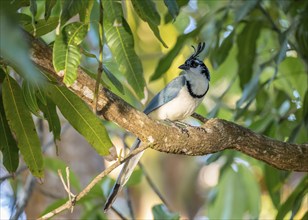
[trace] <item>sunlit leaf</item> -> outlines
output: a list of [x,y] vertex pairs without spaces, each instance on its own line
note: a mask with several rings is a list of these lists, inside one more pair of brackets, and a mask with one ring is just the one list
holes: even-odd
[[113,55],[119,66],[119,70],[124,73],[129,83],[140,98],[142,99],[145,85],[145,81],[143,75],[143,70],[141,62],[134,49],[134,41],[132,33],[128,24],[126,20],[122,17],[123,15],[121,4],[117,1],[103,1],[103,6],[105,11],[104,16],[104,27],[106,39],[109,46],[111,50]]
[[79,50],[78,46],[82,41],[86,35],[88,30],[88,25],[78,22],[74,22],[76,23],[71,23],[65,26],[61,34],[57,36],[54,44],[53,51],[53,64],[57,72],[63,71],[64,75],[63,82],[68,86],[73,84],[77,77],[77,70],[80,63],[81,56],[81,52]]
[[179,13],[179,7],[176,0],[164,0],[164,2],[168,9],[170,15],[172,16],[173,20],[175,20]]
[[37,36],[41,36],[46,34],[52,31],[57,27],[59,20],[59,18],[57,17],[50,17],[47,21],[44,19],[40,19],[36,21],[34,25],[35,25],[35,31],[32,23],[29,23],[24,26],[25,30],[26,30],[32,34],[34,34],[34,30],[36,35]]
[[53,8],[56,4],[57,2],[57,0],[46,0],[45,3],[45,12],[44,17],[46,21],[49,19],[51,12]]
[[169,220],[176,220],[180,219],[180,215],[177,213],[173,213],[169,211],[165,205],[161,204],[160,204],[152,207],[152,213],[154,217],[154,220],[162,220],[160,219]]
[[141,19],[148,23],[153,32],[157,38],[163,45],[163,46],[167,48],[167,46],[161,37],[160,34],[158,27],[160,24],[160,16],[157,10],[153,1],[151,0],[144,1],[136,0],[132,0],[132,4],[135,10]]
[[262,25],[262,23],[257,21],[253,22],[251,22],[244,27],[244,28],[238,36],[237,38],[238,52],[237,58],[238,64],[238,74],[240,78],[240,85],[243,90],[245,85],[245,84],[249,82],[253,74],[253,67],[256,55],[256,48],[257,40],[259,36]]
[[108,155],[109,153],[108,149],[113,146],[110,140],[107,132],[104,126],[101,121],[89,108],[81,99],[65,87],[60,87],[52,85],[47,87],[48,95],[52,100],[58,107],[64,116],[70,123],[94,148],[100,155]]
[[36,129],[29,111],[27,111],[26,105],[24,101],[21,89],[15,80],[8,76],[7,76],[3,84],[3,102],[5,111],[10,127],[12,131],[15,135],[18,142],[18,146],[23,157],[26,163],[33,175],[39,177],[43,177],[43,161],[40,142],[36,132]]
[[13,136],[9,127],[7,119],[5,115],[2,99],[1,95],[0,97],[0,151],[2,152],[3,156],[3,164],[5,167],[10,173],[15,172],[18,166],[19,162],[19,157],[17,144]]

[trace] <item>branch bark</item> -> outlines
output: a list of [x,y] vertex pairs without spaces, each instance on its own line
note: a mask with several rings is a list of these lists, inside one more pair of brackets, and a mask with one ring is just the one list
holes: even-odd
[[[160,122],[151,119],[141,112],[135,109],[108,89],[104,88],[98,93],[98,115],[107,120],[112,121],[137,136],[146,144],[150,144],[153,149],[163,152],[169,153],[191,155],[189,156],[204,155],[228,149],[240,151],[254,158],[265,162],[277,168],[285,170],[308,172],[308,144],[293,144],[272,139],[254,132],[237,124],[221,119],[214,119],[204,120],[205,123],[200,127],[188,127],[187,132],[183,132],[179,129],[168,126]],[[62,76],[57,74],[54,69],[52,63],[52,51],[45,43],[36,39],[25,31],[25,35],[29,42],[32,51],[31,56],[32,61],[40,68],[55,78],[62,84]],[[77,81],[69,88],[82,99],[91,107],[93,103],[95,87],[95,81],[91,78],[79,68]]]

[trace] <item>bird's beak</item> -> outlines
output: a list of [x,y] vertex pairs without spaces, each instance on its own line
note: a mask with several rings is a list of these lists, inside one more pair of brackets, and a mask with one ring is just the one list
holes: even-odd
[[187,65],[185,64],[180,65],[178,68],[184,70],[188,70],[190,67]]

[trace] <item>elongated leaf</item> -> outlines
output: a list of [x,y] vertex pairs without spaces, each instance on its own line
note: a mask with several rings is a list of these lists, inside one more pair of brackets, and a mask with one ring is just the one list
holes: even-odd
[[103,65],[103,69],[106,74],[106,75],[112,84],[123,94],[124,94],[124,90],[123,86],[119,80],[113,75],[105,65]]
[[46,105],[40,102],[40,101],[38,102],[40,110],[43,112],[45,118],[47,119],[49,127],[50,132],[53,132],[54,138],[55,141],[56,139],[60,140],[61,128],[60,120],[59,119],[56,109],[56,105],[48,98],[46,98]]
[[2,152],[3,156],[3,164],[7,170],[11,173],[16,171],[17,167],[18,167],[19,161],[18,149],[17,144],[11,132],[5,115],[4,110],[2,99],[1,95],[0,97],[0,151]]
[[194,36],[198,34],[199,30],[200,29],[197,29],[187,34],[184,34],[178,37],[178,39],[175,45],[165,56],[161,58],[153,74],[150,78],[150,81],[153,81],[160,78],[170,67],[172,63],[175,58],[180,52],[187,39]]
[[0,51],[1,57],[7,61],[15,70],[19,74],[24,78],[31,81],[35,81],[38,83],[44,81],[42,76],[35,66],[34,66],[29,57],[29,51],[27,47],[26,43],[22,36],[23,36],[22,32],[14,25],[12,25],[12,21],[8,21],[8,18],[2,14],[0,14],[0,25],[1,29],[0,34]]
[[36,34],[36,36],[41,36],[46,34],[56,29],[57,25],[58,25],[59,19],[58,17],[50,17],[47,21],[44,19],[40,19],[36,21],[35,25],[35,29],[33,28],[33,24],[31,23],[27,23],[29,24],[24,25],[25,30],[26,30],[32,34],[34,34],[34,30]]
[[163,40],[160,35],[159,30],[157,26],[160,25],[160,20],[161,22],[160,16],[157,10],[153,1],[151,0],[144,1],[136,0],[132,0],[132,4],[135,10],[141,19],[148,23],[153,32],[157,38],[163,45],[164,47],[168,48],[164,41]]
[[74,94],[65,87],[59,87],[51,85],[47,87],[48,94],[52,100],[58,107],[63,115],[78,132],[85,137],[85,138],[95,149],[100,155],[107,155],[109,154],[108,150],[112,145],[107,132],[101,121],[92,112],[81,99]]
[[30,0],[30,10],[32,14],[32,15],[34,19],[37,13],[37,5],[36,0]]
[[238,72],[240,79],[240,85],[243,90],[245,85],[247,83],[248,83],[251,78],[253,74],[253,65],[255,60],[256,52],[256,48],[257,40],[259,36],[262,25],[262,23],[257,21],[256,22],[252,22],[246,25],[242,31],[238,36],[237,40],[238,50],[237,60],[238,62]]
[[[187,5],[189,1],[190,0],[176,0],[177,4],[179,8],[180,11],[180,8]],[[171,14],[169,13],[168,12],[165,16],[164,21],[166,23],[168,23],[172,21],[173,19]]]
[[46,21],[47,21],[50,16],[51,12],[53,8],[56,4],[57,0],[46,0],[45,3],[45,12],[44,17]]
[[164,0],[164,2],[168,9],[170,15],[172,16],[173,20],[175,20],[179,13],[179,7],[176,1],[177,0]]
[[78,22],[74,22],[76,23],[71,23],[67,25],[63,28],[62,34],[56,37],[53,50],[53,64],[57,72],[62,71],[64,72],[64,77],[63,82],[68,86],[73,84],[77,77],[77,70],[80,63],[81,55],[78,46],[82,41],[86,35],[89,26]]
[[38,106],[34,87],[28,81],[24,80],[22,86],[23,96],[26,104],[29,110],[35,115],[39,117],[40,117],[39,112],[39,108]]
[[178,213],[173,213],[168,210],[165,205],[161,204],[160,204],[152,207],[152,211],[154,218],[154,220],[162,220],[160,219],[169,220],[176,220],[180,219],[180,217]]
[[81,11],[86,7],[87,7],[87,2],[89,1],[81,0],[61,0],[62,5],[61,22],[61,26],[65,24],[68,20]]
[[238,8],[235,13],[235,21],[237,22],[241,20],[249,13],[250,13],[251,10],[255,8],[257,3],[258,3],[258,0],[248,0],[250,1],[245,1],[244,4],[240,5],[242,6]]
[[[276,218],[277,220],[282,219],[286,216],[289,211],[291,211],[296,204],[294,203],[299,202],[295,200],[299,199],[302,200],[305,194],[306,196],[308,192],[308,187],[307,189],[308,183],[308,176],[306,175],[297,186],[291,194],[287,199],[280,207],[277,214]],[[293,217],[295,214],[296,213],[292,213]]]
[[90,22],[90,17],[92,9],[94,4],[94,0],[88,0],[84,2],[86,3],[85,4],[83,8],[79,11],[80,19],[81,22],[86,23]]
[[234,35],[234,31],[232,31],[223,41],[221,45],[217,48],[216,48],[211,56],[211,60],[214,68],[216,69],[224,62],[228,55],[231,48],[232,48],[233,44]]
[[132,33],[128,24],[122,16],[122,8],[120,3],[116,1],[103,1],[103,6],[105,11],[104,16],[104,26],[106,39],[109,46],[115,59],[119,65],[119,70],[124,73],[129,83],[140,98],[142,98],[145,85],[145,81],[143,75],[143,70],[141,62],[134,49],[134,41]]
[[3,100],[5,112],[11,129],[15,135],[18,141],[18,146],[23,157],[26,163],[33,175],[39,177],[43,177],[43,161],[40,143],[39,139],[37,135],[35,126],[32,119],[31,114],[27,110],[24,101],[21,89],[20,88],[16,81],[9,76],[7,76],[3,84]]
[[220,180],[217,189],[218,193],[213,203],[209,205],[208,209],[209,219],[243,219],[245,215],[248,219],[257,219],[260,207],[260,191],[258,186],[254,177],[248,169],[242,165],[238,164],[237,167],[238,168],[237,172],[229,168],[224,171]]

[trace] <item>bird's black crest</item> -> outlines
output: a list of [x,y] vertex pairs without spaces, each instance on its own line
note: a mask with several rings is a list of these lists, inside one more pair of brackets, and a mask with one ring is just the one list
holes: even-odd
[[192,48],[193,47],[195,52],[194,53],[189,59],[192,59],[197,58],[200,53],[204,50],[205,46],[205,42],[200,42],[197,47],[197,50],[192,44]]

